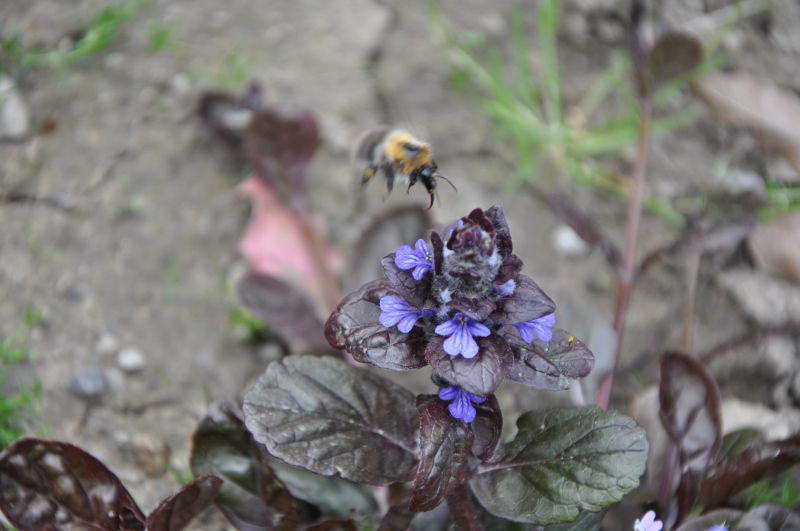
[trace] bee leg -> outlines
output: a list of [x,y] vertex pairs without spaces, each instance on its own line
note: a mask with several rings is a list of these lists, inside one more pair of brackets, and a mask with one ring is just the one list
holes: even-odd
[[393,165],[390,163],[386,163],[388,164],[383,165],[382,169],[386,177],[387,183],[387,192],[384,198],[384,202],[391,193],[393,189],[395,177],[395,171]]
[[409,182],[406,193],[409,194],[410,190],[410,189],[417,181],[417,177],[416,173],[412,173],[409,178]]
[[361,182],[362,186],[366,185],[369,181],[371,179],[374,177],[378,170],[378,167],[374,165],[370,165],[363,171]]

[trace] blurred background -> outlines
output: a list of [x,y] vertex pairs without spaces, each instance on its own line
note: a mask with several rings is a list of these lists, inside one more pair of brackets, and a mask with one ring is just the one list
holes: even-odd
[[[630,3],[620,0],[393,1],[383,0],[208,1],[1,0],[0,11],[0,364],[0,441],[5,446],[25,433],[76,442],[110,465],[147,511],[187,478],[191,434],[211,401],[223,396],[237,399],[269,361],[293,350],[293,341],[246,312],[237,298],[236,282],[256,260],[239,252],[255,193],[240,184],[253,170],[253,137],[231,125],[261,108],[284,112],[291,106],[312,112],[319,128],[319,147],[305,172],[300,210],[318,239],[329,243],[328,270],[344,294],[379,274],[379,258],[433,226],[449,224],[474,208],[502,203],[527,272],[558,303],[558,324],[585,340],[596,354],[595,372],[577,390],[538,394],[507,383],[499,395],[509,427],[515,412],[556,403],[592,402],[619,339],[612,324],[617,276],[640,131],[640,93],[626,39]],[[800,428],[800,93],[800,3],[793,1],[673,0],[646,6],[640,33],[646,48],[658,51],[647,98],[653,108],[637,259],[641,261],[628,315],[613,405],[641,417],[653,402],[658,356],[667,350],[686,349],[707,361],[722,390],[725,430],[754,424],[781,438]],[[402,127],[431,144],[440,170],[459,190],[439,184],[440,202],[425,214],[428,198],[421,186],[387,195],[380,178],[362,190],[349,156],[362,132],[381,124]],[[428,373],[398,376],[417,390],[426,390]],[[252,82],[262,87],[257,105],[241,103]],[[273,255],[281,255],[285,242],[265,236]],[[325,319],[325,297],[316,306]]]

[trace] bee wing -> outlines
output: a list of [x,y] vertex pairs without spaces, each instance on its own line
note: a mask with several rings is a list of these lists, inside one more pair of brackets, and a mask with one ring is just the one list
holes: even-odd
[[390,128],[384,127],[379,127],[370,130],[363,134],[358,141],[352,155],[352,165],[355,176],[363,185],[374,176],[377,163],[380,157],[377,151],[388,133]]

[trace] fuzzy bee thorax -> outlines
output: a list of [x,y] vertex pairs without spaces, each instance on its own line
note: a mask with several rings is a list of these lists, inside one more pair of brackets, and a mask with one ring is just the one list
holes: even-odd
[[407,133],[403,132],[398,132],[389,136],[386,141],[386,154],[389,159],[397,162],[400,170],[403,174],[409,174],[417,168],[427,166],[432,163],[432,153],[429,144],[418,141],[414,137]]

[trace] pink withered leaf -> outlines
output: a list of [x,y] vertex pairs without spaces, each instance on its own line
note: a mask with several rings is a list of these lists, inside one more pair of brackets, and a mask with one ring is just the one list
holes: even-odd
[[298,217],[294,211],[283,205],[275,193],[264,181],[251,176],[239,185],[239,191],[252,201],[251,219],[239,246],[242,253],[246,258],[252,271],[261,275],[273,276],[290,284],[306,294],[323,313],[330,310],[331,299],[329,274],[338,261],[336,255],[309,225],[307,221]]

